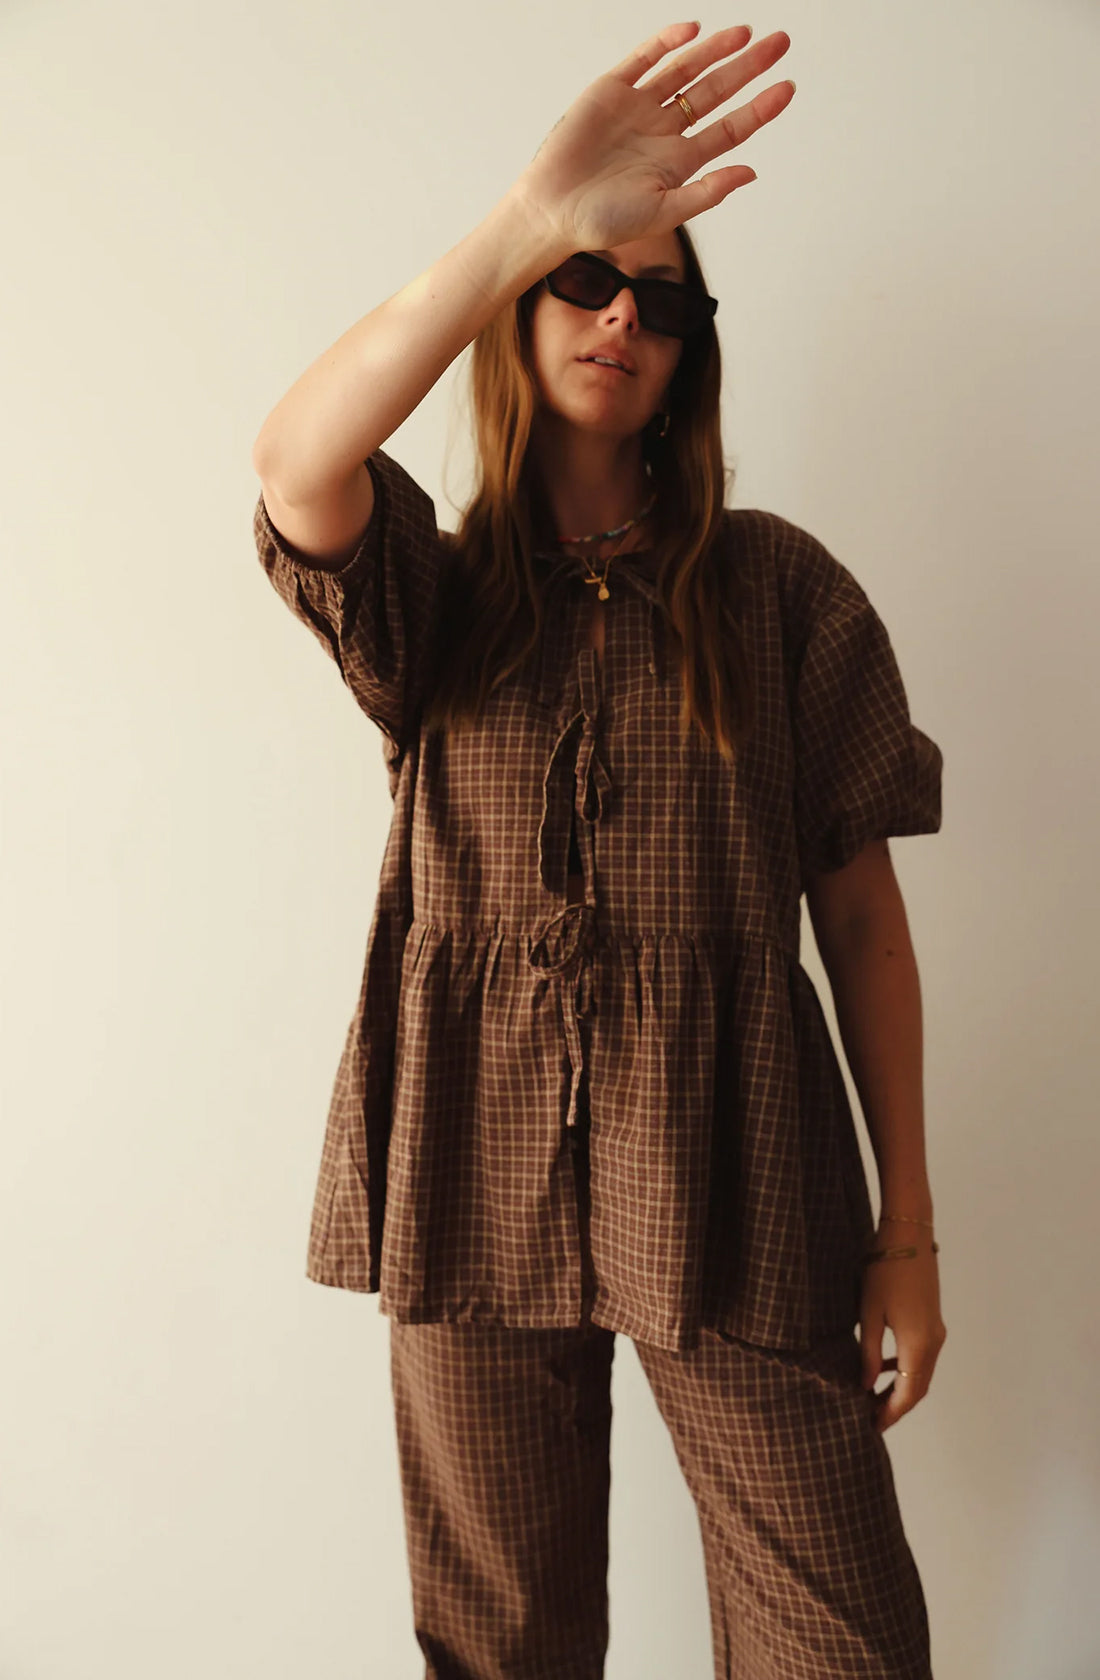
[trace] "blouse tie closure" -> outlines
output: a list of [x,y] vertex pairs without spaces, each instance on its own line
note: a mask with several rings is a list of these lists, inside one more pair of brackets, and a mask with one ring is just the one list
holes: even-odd
[[562,897],[567,893],[567,850],[569,831],[574,809],[580,824],[592,824],[607,816],[613,791],[613,782],[597,750],[596,737],[599,704],[594,651],[584,648],[580,662],[580,707],[567,718],[555,742],[543,778],[543,799],[538,835],[539,878],[548,890]]
[[[564,718],[544,774],[542,811],[538,834],[538,863],[541,883],[556,896],[567,893],[568,842],[574,811],[581,845],[591,861],[593,840],[590,827],[608,814],[614,785],[596,746],[600,699],[595,650],[585,645],[578,660],[579,704]],[[566,1125],[574,1127],[584,1054],[578,1020],[596,1009],[597,999],[590,960],[594,942],[596,906],[590,902],[573,902],[548,919],[532,942],[528,957],[529,966],[556,982],[572,1071]],[[610,580],[612,587],[626,583],[646,600],[650,650],[649,673],[662,682],[665,676],[658,662],[657,612],[658,596],[653,578],[657,556],[649,549],[616,556]],[[570,577],[589,576],[582,557],[541,551],[535,557],[548,565],[543,600],[545,608],[550,593]],[[560,646],[548,657],[544,635],[539,650],[538,691],[541,703],[551,706],[558,699],[562,668]]]
[[575,1126],[579,1086],[584,1063],[583,1048],[578,1021],[588,1013],[595,1000],[590,960],[595,943],[596,906],[587,902],[573,902],[548,919],[530,944],[527,961],[532,969],[553,978],[557,984],[572,1071],[566,1125]]

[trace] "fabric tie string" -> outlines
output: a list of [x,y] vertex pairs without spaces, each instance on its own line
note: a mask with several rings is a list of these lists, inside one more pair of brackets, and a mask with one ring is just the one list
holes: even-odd
[[584,1069],[584,1048],[578,1021],[590,1012],[595,1013],[596,993],[589,959],[595,944],[595,905],[576,901],[550,917],[532,941],[528,953],[528,962],[532,969],[550,978],[557,988],[571,1067],[570,1089],[566,1117],[566,1126],[576,1125],[579,1089]]
[[[567,886],[567,842],[573,811],[582,822],[592,823],[608,816],[614,785],[596,746],[596,697],[587,685],[587,673],[582,680],[582,707],[568,719],[558,736],[543,777],[543,800],[538,835],[538,856],[540,880],[548,890],[564,897]],[[573,738],[581,731],[575,754],[571,751]]]
[[528,954],[528,962],[533,969],[551,976],[573,977],[593,949],[595,930],[595,906],[584,902],[571,903],[548,919],[531,943]]

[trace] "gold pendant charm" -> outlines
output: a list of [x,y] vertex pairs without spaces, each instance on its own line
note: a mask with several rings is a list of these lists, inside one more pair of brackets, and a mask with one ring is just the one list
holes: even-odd
[[607,600],[609,597],[609,591],[605,583],[601,582],[597,593],[600,600]]

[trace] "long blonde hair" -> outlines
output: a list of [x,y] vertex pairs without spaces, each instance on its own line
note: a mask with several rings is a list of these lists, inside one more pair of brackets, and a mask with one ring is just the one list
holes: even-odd
[[[441,620],[433,691],[424,712],[428,727],[455,728],[476,724],[490,691],[525,662],[542,633],[542,605],[531,553],[552,529],[548,502],[529,448],[532,419],[540,400],[532,358],[532,319],[541,279],[492,320],[473,341],[471,383],[478,476],[475,491],[451,540],[456,549]],[[746,665],[741,623],[742,592],[733,559],[718,540],[734,471],[724,465],[720,424],[721,352],[713,321],[687,341],[667,392],[668,433],[660,439],[652,422],[643,430],[642,445],[657,500],[649,521],[660,603],[679,655],[683,696],[679,720],[682,736],[694,725],[731,762],[753,723],[755,709]],[[674,229],[684,252],[687,283],[706,289],[694,246],[684,227]]]

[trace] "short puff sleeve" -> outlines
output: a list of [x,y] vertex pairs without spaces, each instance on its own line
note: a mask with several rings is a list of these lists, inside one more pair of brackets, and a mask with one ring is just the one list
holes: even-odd
[[327,567],[291,544],[273,524],[261,493],[254,514],[253,529],[259,561],[278,594],[326,648],[360,707],[389,737],[388,756],[393,760],[402,755],[418,724],[438,620],[443,576],[454,549],[449,534],[438,530],[433,500],[394,459],[378,449],[366,461],[376,494],[373,514],[357,550],[340,568]]
[[795,588],[801,622],[800,650],[794,686],[795,818],[802,879],[846,866],[872,840],[940,830],[943,756],[938,745],[911,722],[906,693],[888,632],[856,578],[814,539],[798,531],[801,577]]

